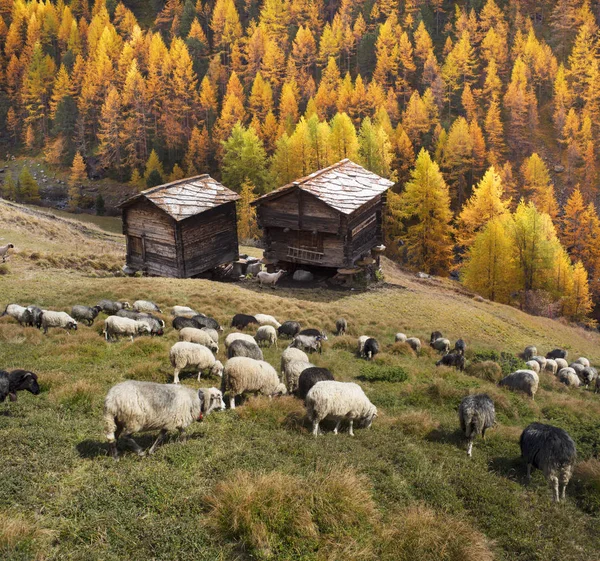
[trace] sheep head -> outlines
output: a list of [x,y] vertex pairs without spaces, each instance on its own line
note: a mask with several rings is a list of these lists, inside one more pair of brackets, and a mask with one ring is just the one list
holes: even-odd
[[211,369],[211,374],[222,378],[223,374],[223,368],[224,370],[223,364],[219,361],[217,359]]
[[284,395],[287,393],[287,389],[285,385],[283,383],[279,383],[276,388],[272,395],[278,396],[279,395]]

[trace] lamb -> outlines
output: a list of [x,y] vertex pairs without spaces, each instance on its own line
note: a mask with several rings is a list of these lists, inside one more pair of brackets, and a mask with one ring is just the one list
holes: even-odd
[[540,371],[540,365],[538,361],[534,360],[526,361],[526,365],[529,370],[534,370],[538,375]]
[[124,309],[130,309],[131,307],[128,302],[116,302],[104,299],[99,302],[98,305],[105,313],[110,314],[116,314],[119,310]]
[[293,338],[300,332],[301,328],[300,323],[293,321],[285,321],[278,329],[278,337]]
[[558,502],[565,499],[565,492],[573,471],[577,454],[575,443],[566,431],[554,426],[534,422],[527,426],[521,435],[520,440],[521,455],[527,464],[527,478],[530,482],[532,466],[541,470],[552,487],[554,501]]
[[257,392],[270,397],[274,395],[282,395],[286,393],[285,385],[281,383],[274,368],[268,362],[255,360],[245,357],[235,357],[228,360],[223,371],[222,388],[223,393],[228,392],[230,403],[230,408],[235,410],[235,397],[246,392]]
[[5,263],[8,257],[8,253],[10,249],[14,249],[15,246],[11,243],[2,246],[0,246],[0,257],[2,257],[2,263]]
[[430,346],[434,349],[443,354],[448,354],[450,350],[450,340],[443,338],[439,338],[430,343]]
[[418,354],[419,352],[420,354],[421,346],[421,342],[419,338],[415,337],[408,337],[405,342]]
[[363,353],[367,360],[371,360],[375,355],[379,353],[379,344],[376,339],[372,338],[366,339],[363,349]]
[[545,357],[541,356],[534,356],[531,360],[538,362],[541,371],[543,371],[545,368],[547,359]]
[[396,343],[401,342],[399,343],[404,343],[407,341],[407,337],[406,334],[399,332],[395,334],[395,338],[394,340]]
[[262,351],[258,345],[254,342],[251,343],[247,341],[239,339],[235,339],[227,349],[227,355],[228,359],[235,357],[245,357],[252,358],[256,360],[265,360]]
[[578,363],[584,366],[584,367],[588,367],[590,366],[590,362],[587,358],[583,357],[580,357],[574,361],[574,363]]
[[256,345],[256,340],[252,335],[234,332],[228,335],[225,339],[225,343],[226,349],[236,340],[243,340]]
[[565,359],[557,358],[555,361],[557,365],[557,370],[559,370],[563,368],[567,368],[569,366],[567,361]]
[[74,319],[91,327],[93,325],[94,321],[99,314],[103,310],[98,306],[91,307],[83,305],[74,305],[71,311],[71,315]]
[[559,358],[562,359],[566,359],[568,354],[568,350],[559,349],[557,348],[547,353],[546,356],[547,359],[555,359]]
[[321,330],[319,330],[315,328],[305,328],[299,332],[299,335],[302,335],[312,337],[320,337],[322,341],[326,341],[329,339],[328,338],[325,332]]
[[273,345],[277,346],[277,333],[275,329],[272,325],[262,325],[257,331],[255,338],[256,341],[259,346],[266,342],[269,347]]
[[274,290],[276,284],[279,280],[286,272],[285,270],[280,270],[275,273],[268,273],[263,271],[259,272],[256,276],[259,282],[259,286],[262,288],[263,285],[267,285],[272,287]]
[[313,426],[312,434],[316,436],[320,433],[319,423],[326,418],[333,419],[336,423],[333,433],[337,435],[341,422],[345,419],[349,421],[349,435],[354,437],[353,424],[355,420],[361,422],[366,428],[370,427],[377,414],[377,409],[369,400],[359,385],[352,383],[333,381],[319,381],[308,392],[305,400],[307,415]]
[[[202,327],[199,323],[197,323],[195,319],[183,316],[178,316],[173,319],[172,326],[174,329],[179,330],[188,327],[199,329]],[[193,316],[196,317],[198,316]]]
[[62,328],[66,330],[77,330],[77,321],[75,320],[65,312],[60,312],[43,310],[41,318],[41,324],[44,334],[48,334],[48,329],[52,327]]
[[322,350],[321,337],[317,336],[309,336],[298,334],[293,340],[290,346],[302,350],[307,351],[310,353],[317,351],[321,354]]
[[467,439],[467,455],[471,458],[473,442],[476,436],[480,434],[485,440],[485,431],[495,425],[495,408],[492,399],[486,394],[477,394],[467,396],[461,401],[458,414],[461,428]]
[[[10,372],[0,370],[0,380],[6,380],[8,384],[8,394],[11,401],[17,401],[17,392],[20,391],[26,390],[34,395],[38,395],[40,392],[40,387],[38,383],[38,378],[35,373],[22,369],[18,369]],[[4,401],[1,398],[0,401]]]
[[463,339],[458,339],[455,343],[454,351],[459,354],[464,355],[466,350],[466,344]]
[[171,311],[171,315],[175,317],[186,317],[190,318],[200,314],[191,308],[186,306],[181,306],[175,305]]
[[198,381],[200,381],[202,371],[210,368],[210,374],[221,377],[223,373],[223,366],[221,362],[217,360],[209,349],[203,345],[181,341],[176,343],[171,347],[169,355],[171,364],[174,369],[174,384],[179,384],[179,374],[184,368],[192,367],[198,371]]
[[150,334],[150,329],[146,323],[139,321],[117,316],[110,316],[105,319],[103,334],[106,341],[117,340],[119,336],[129,336],[132,343],[136,335]]
[[304,400],[309,391],[317,382],[330,380],[334,380],[333,374],[328,369],[312,366],[302,371],[298,380],[296,394],[297,397]]
[[582,383],[586,388],[591,385],[593,381],[597,379],[598,373],[596,369],[592,367],[585,367],[580,376],[580,379]]
[[282,324],[276,320],[273,316],[264,314],[255,314],[254,318],[255,317],[257,321],[261,326],[268,325],[273,326],[277,330]]
[[158,313],[162,313],[161,309],[153,302],[144,300],[138,300],[133,303],[133,310],[140,312],[147,312],[151,313],[154,312]]
[[558,368],[556,360],[552,359],[547,359],[546,362],[545,370],[552,373],[554,375],[556,375]]
[[203,327],[202,326],[201,330],[206,332],[213,340],[214,342],[218,343],[219,341],[219,335],[217,331],[217,330],[211,328]]
[[109,390],[104,403],[104,418],[110,453],[114,459],[118,460],[117,441],[121,435],[139,456],[144,456],[146,452],[130,437],[133,433],[145,431],[160,430],[159,435],[147,453],[152,455],[169,430],[178,430],[180,437],[185,440],[185,430],[192,422],[201,420],[215,410],[224,408],[222,393],[216,388],[208,388],[196,390],[187,387],[130,380],[117,384]]
[[438,339],[440,339],[444,337],[440,331],[435,331],[431,333],[430,340],[430,346]]
[[524,361],[528,361],[538,354],[537,352],[537,348],[534,346],[527,346],[521,354],[520,356]]
[[569,368],[564,368],[559,371],[557,375],[558,380],[562,383],[568,386],[579,387],[580,385],[580,378],[576,372],[573,368],[567,367]]
[[340,336],[345,334],[347,330],[347,323],[346,319],[342,318],[340,318],[336,320],[336,335]]
[[257,324],[259,323],[255,316],[250,315],[246,314],[235,314],[233,318],[231,323],[231,327],[238,329],[245,329],[248,325],[253,324]]
[[298,386],[298,380],[303,371],[314,366],[313,364],[307,361],[290,361],[286,366],[283,375],[284,382],[288,393],[294,393]]
[[0,317],[7,316],[7,315],[17,320],[21,325],[25,325],[32,324],[33,320],[31,312],[25,307],[21,306],[17,304],[8,304],[5,310]]
[[498,384],[500,386],[506,386],[512,389],[522,391],[531,397],[533,401],[539,385],[539,378],[537,372],[530,370],[519,370],[510,374],[501,380]]
[[203,315],[198,315],[191,318],[196,322],[200,328],[205,327],[219,331],[223,331],[223,327],[221,327],[219,323],[214,319]]
[[28,323],[28,325],[37,327],[39,330],[41,327],[41,322],[42,310],[38,307],[33,305],[29,305],[26,309],[30,311],[31,317],[31,323]]
[[449,353],[445,355],[436,363],[436,367],[442,365],[456,368],[461,371],[464,371],[466,362],[464,355],[460,354],[456,352]]
[[179,333],[179,341],[195,343],[205,346],[213,352],[218,354],[219,347],[210,336],[210,335],[201,329],[191,328],[183,328]]
[[296,348],[288,347],[283,352],[281,358],[281,372],[284,376],[288,364],[295,361],[300,361],[309,362],[308,356],[302,351]]

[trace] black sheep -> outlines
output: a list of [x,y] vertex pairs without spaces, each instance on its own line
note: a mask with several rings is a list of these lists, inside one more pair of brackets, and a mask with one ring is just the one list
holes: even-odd
[[443,338],[443,337],[442,333],[438,331],[435,331],[431,333],[430,342],[430,346],[435,341],[438,339]]
[[444,365],[445,366],[454,367],[462,371],[464,370],[465,366],[465,356],[456,352],[454,352],[443,356],[436,364],[436,366]]
[[9,393],[9,383],[8,379],[3,376],[2,375],[3,371],[0,371],[0,403],[4,402]]
[[34,395],[38,395],[40,392],[40,388],[38,383],[36,374],[26,370],[18,369],[10,372],[4,371],[0,371],[0,377],[8,381],[8,394],[11,401],[17,401],[17,391],[27,390]]
[[29,316],[30,323],[28,323],[29,326],[38,328],[39,329],[41,328],[41,324],[42,310],[36,306],[30,305],[26,307],[30,314],[30,318]]
[[[173,319],[172,325],[174,329],[179,330],[188,327],[199,329],[202,327],[195,319],[182,316],[179,316]],[[199,316],[194,316],[197,317]]]
[[245,340],[235,339],[227,349],[227,355],[228,359],[235,357],[247,357],[256,360],[264,360],[262,351],[256,343],[252,343]]
[[293,321],[285,321],[278,329],[278,337],[293,338],[299,333],[301,329],[301,325],[297,322]]
[[377,354],[378,354],[380,349],[379,344],[376,339],[372,338],[368,338],[365,343],[363,350],[363,354],[369,361]]
[[567,358],[568,352],[567,350],[559,349],[557,348],[547,353],[546,358],[549,359],[554,359],[558,358],[565,359]]
[[223,331],[223,329],[220,325],[215,319],[201,315],[197,315],[192,318],[200,327],[205,327],[217,330],[218,331]]
[[298,387],[296,391],[297,397],[303,400],[305,399],[308,392],[317,382],[330,380],[334,380],[334,376],[328,369],[319,367],[309,367],[302,371],[298,380]]
[[458,339],[455,344],[454,350],[459,354],[464,355],[466,348],[466,344],[463,339]]
[[235,314],[233,318],[231,323],[231,327],[242,330],[246,328],[249,324],[258,324],[258,322],[254,316],[246,314]]
[[302,330],[297,334],[302,335],[304,335],[312,337],[321,337],[321,340],[326,341],[327,337],[325,333],[317,329],[313,328],[307,328]]

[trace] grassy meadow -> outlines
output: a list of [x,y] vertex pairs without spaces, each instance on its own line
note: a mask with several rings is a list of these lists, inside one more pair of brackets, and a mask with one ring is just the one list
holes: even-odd
[[[0,403],[0,560],[247,560],[252,559],[307,560],[592,561],[600,559],[600,395],[584,389],[569,389],[544,372],[535,401],[496,386],[494,376],[434,367],[438,356],[425,345],[418,357],[403,344],[392,344],[398,330],[428,342],[430,331],[441,330],[449,339],[465,338],[470,359],[504,351],[513,355],[530,343],[544,353],[559,345],[600,365],[600,335],[553,320],[533,317],[512,308],[476,299],[453,282],[435,279],[420,280],[386,261],[384,284],[367,291],[289,288],[261,290],[255,282],[233,283],[115,276],[123,262],[123,238],[92,224],[29,213],[0,201],[0,239],[16,244],[17,251],[0,270],[0,308],[12,302],[68,311],[73,304],[94,304],[102,298],[132,301],[142,298],[156,301],[165,312],[175,304],[188,305],[228,325],[234,312],[266,313],[332,332],[336,318],[343,315],[350,325],[347,337],[329,337],[322,354],[310,358],[316,365],[330,368],[338,380],[359,382],[380,412],[371,429],[313,438],[304,417],[304,408],[296,398],[250,398],[236,410],[214,414],[189,429],[185,445],[172,435],[152,457],[140,458],[124,448],[119,463],[108,457],[102,421],[102,402],[109,387],[126,379],[171,382],[168,350],[178,337],[170,327],[164,336],[107,344],[101,336],[103,313],[92,328],[82,326],[71,334],[54,329],[46,336],[36,329],[20,327],[12,318],[0,318],[0,369],[26,368],[38,373],[42,391],[38,397],[21,392],[16,403]],[[564,504],[553,504],[544,476],[537,470],[528,487],[517,444],[521,430],[532,421],[548,422],[567,429],[578,445],[579,462]],[[464,394],[486,391],[495,401],[499,426],[489,431],[485,442],[477,440],[470,460],[457,421],[456,409]],[[370,365],[355,357],[356,336],[364,334],[376,337],[384,349]],[[284,340],[278,348],[265,349],[265,359],[278,367]],[[150,446],[154,433],[134,437],[144,446]],[[181,383],[198,388],[195,377],[183,374]],[[219,378],[203,377],[201,384],[219,386]],[[218,357],[225,362],[223,344]]]

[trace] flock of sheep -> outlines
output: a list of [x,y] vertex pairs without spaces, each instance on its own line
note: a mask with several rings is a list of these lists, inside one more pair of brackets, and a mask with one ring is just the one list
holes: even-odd
[[[222,326],[217,321],[186,306],[174,306],[171,311],[173,328],[179,332],[179,341],[170,348],[169,357],[173,369],[173,384],[133,381],[120,382],[109,390],[104,403],[104,421],[111,455],[118,460],[117,442],[120,437],[139,455],[147,454],[132,438],[133,433],[158,430],[159,434],[147,453],[152,454],[168,432],[176,430],[185,438],[184,430],[192,423],[217,410],[225,409],[224,394],[228,395],[230,408],[235,409],[236,398],[248,393],[257,393],[272,397],[290,393],[303,400],[315,436],[321,432],[320,423],[327,419],[335,422],[334,434],[338,433],[341,423],[347,420],[351,437],[355,426],[370,427],[378,412],[358,384],[336,381],[330,370],[312,365],[307,353],[322,352],[322,342],[328,339],[322,330],[311,328],[303,329],[297,321],[280,322],[266,314],[235,314],[230,327],[237,329],[224,339],[227,358],[224,366],[216,357]],[[20,324],[40,328],[46,333],[51,327],[75,331],[79,322],[91,327],[101,311],[109,315],[104,321],[103,334],[107,342],[125,336],[132,340],[139,335],[164,335],[165,321],[154,314],[163,312],[152,301],[138,300],[133,304],[103,300],[95,306],[74,305],[70,313],[9,304],[3,314],[15,318]],[[554,501],[564,499],[566,487],[572,474],[576,455],[575,443],[563,429],[533,422],[523,432],[520,439],[521,453],[527,464],[528,478],[532,466],[541,469],[552,485]],[[554,349],[546,357],[538,356],[536,347],[527,347],[521,355],[528,368],[511,373],[498,384],[525,393],[533,399],[538,388],[540,371],[547,371],[557,376],[560,381],[571,386],[589,386],[595,379],[597,392],[600,388],[600,379],[588,360],[582,357],[569,365],[566,361],[567,351]],[[467,395],[459,405],[459,422],[467,441],[467,454],[471,457],[474,438],[496,424],[494,403],[487,394]],[[36,395],[40,390],[35,373],[17,369],[10,373],[0,370],[0,402],[7,398],[16,399],[16,391],[25,389]],[[438,330],[431,334],[429,345],[443,356],[436,364],[464,370],[466,343],[460,338],[451,350],[451,343]],[[221,387],[195,390],[179,385],[179,374],[186,370],[196,372],[199,382],[203,372],[221,378]],[[281,337],[292,341],[281,354],[280,375],[272,365],[264,360],[261,346],[277,346]],[[380,352],[380,344],[375,338],[364,335],[357,339],[357,356],[370,360]],[[394,341],[406,344],[419,354],[422,344],[419,338],[397,333]],[[348,321],[341,318],[336,321],[336,335],[345,335]],[[255,327],[257,332],[253,336],[241,331]]]

